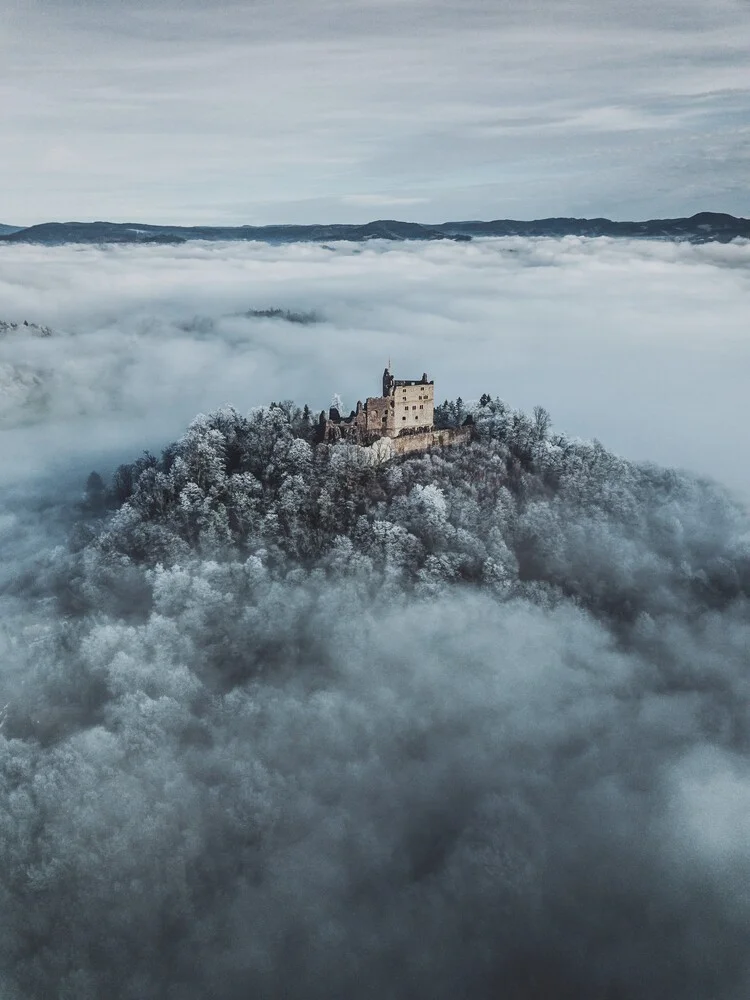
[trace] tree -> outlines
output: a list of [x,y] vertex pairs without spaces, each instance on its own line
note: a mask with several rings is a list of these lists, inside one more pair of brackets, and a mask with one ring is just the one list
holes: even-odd
[[537,445],[547,438],[551,423],[551,417],[548,411],[540,405],[536,405],[533,409],[533,421],[534,433]]
[[106,488],[103,479],[96,471],[92,471],[89,476],[86,482],[84,497],[84,505],[86,509],[92,513],[97,514],[101,513],[104,509],[106,505]]

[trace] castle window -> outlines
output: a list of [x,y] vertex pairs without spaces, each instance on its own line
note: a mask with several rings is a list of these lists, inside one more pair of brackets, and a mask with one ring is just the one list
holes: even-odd
[[412,410],[416,410],[416,405],[413,405],[412,408]]
[[407,417],[404,415],[402,418],[403,421],[406,421]]
[[424,406],[422,405],[420,405],[419,409],[422,410],[424,409]]

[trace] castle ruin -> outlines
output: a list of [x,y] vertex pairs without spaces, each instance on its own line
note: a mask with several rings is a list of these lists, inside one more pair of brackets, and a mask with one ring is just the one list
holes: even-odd
[[394,452],[403,454],[425,449],[434,445],[443,445],[468,440],[470,436],[470,429],[436,430],[434,426],[434,380],[429,380],[425,372],[419,380],[396,379],[387,366],[382,379],[383,395],[378,397],[368,397],[364,403],[359,401],[348,417],[343,417],[335,407],[330,408],[327,417],[324,411],[319,415],[318,440],[325,443],[347,442],[368,447],[384,437],[392,440]]

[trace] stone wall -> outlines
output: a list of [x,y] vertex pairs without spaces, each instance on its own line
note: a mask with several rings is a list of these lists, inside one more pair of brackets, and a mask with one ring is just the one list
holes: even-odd
[[326,425],[327,434],[318,440],[330,444],[342,443],[357,445],[363,455],[368,455],[368,461],[376,465],[385,463],[397,456],[423,452],[433,448],[445,447],[470,442],[473,428],[465,427],[455,429],[431,430],[394,437],[380,436],[368,441],[368,434],[351,433],[346,429],[357,430],[350,425],[333,423],[327,420]]
[[467,427],[453,429],[431,430],[421,433],[399,436],[392,440],[393,453],[403,455],[426,450],[433,447],[449,446],[470,442],[473,428]]

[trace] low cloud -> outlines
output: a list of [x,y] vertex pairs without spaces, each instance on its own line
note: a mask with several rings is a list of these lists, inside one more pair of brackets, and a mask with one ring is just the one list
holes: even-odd
[[[23,328],[0,337],[1,425],[9,465],[31,456],[53,457],[121,443],[126,450],[145,442],[154,447],[177,433],[196,412],[229,403],[241,409],[287,396],[321,409],[337,391],[348,405],[378,391],[379,374],[390,356],[398,373],[430,371],[439,397],[477,398],[484,391],[527,409],[541,402],[567,432],[597,438],[627,456],[687,467],[750,494],[750,479],[736,457],[744,450],[750,354],[746,333],[750,247],[573,239],[493,240],[467,244],[429,243],[270,247],[262,244],[188,244],[182,247],[63,248],[9,247],[0,250],[0,295],[6,320],[51,325],[56,335],[41,340]],[[317,316],[315,326],[280,321],[275,309]]]

